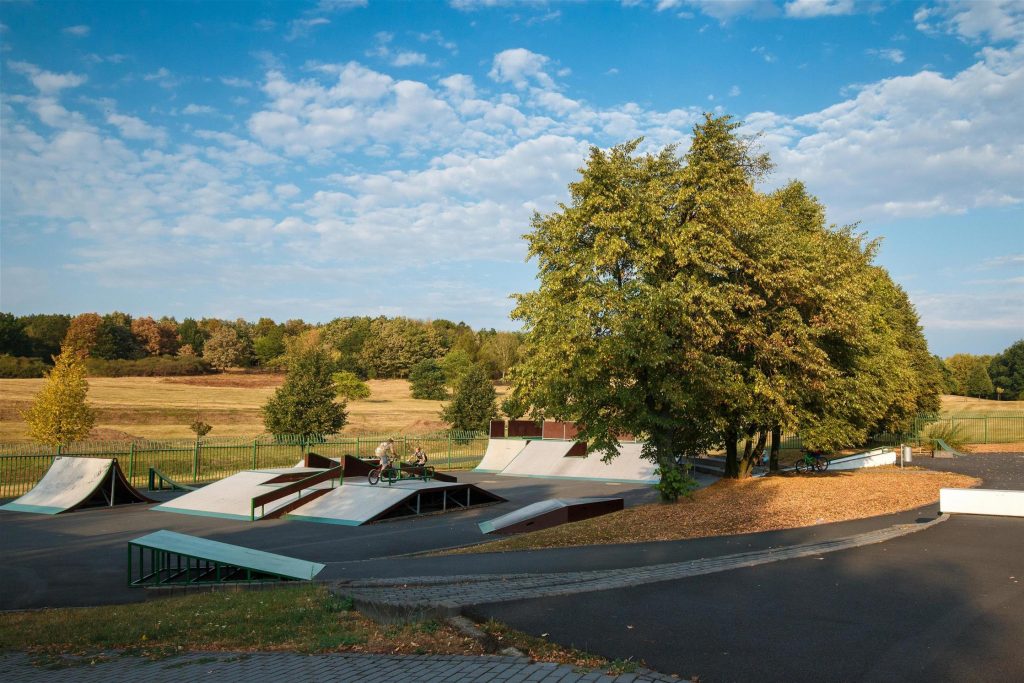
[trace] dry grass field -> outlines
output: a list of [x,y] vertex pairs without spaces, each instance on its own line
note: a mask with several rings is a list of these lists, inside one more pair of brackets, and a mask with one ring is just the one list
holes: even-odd
[[[97,411],[97,427],[93,435],[102,438],[136,437],[155,438],[185,438],[194,436],[187,426],[198,416],[215,427],[210,436],[255,436],[264,432],[260,408],[283,382],[283,375],[244,374],[228,373],[217,375],[190,377],[172,377],[90,378],[89,402]],[[412,399],[408,382],[404,380],[370,380],[371,398],[349,403],[349,421],[344,430],[344,434],[397,433],[422,433],[445,428],[438,415],[443,402]],[[43,384],[43,379],[0,379],[0,442],[15,442],[28,440],[21,413],[30,403]],[[498,387],[499,396],[505,387]]]
[[949,395],[942,395],[940,413],[942,417],[992,416],[1006,414],[1024,415],[1024,401],[1000,401]]

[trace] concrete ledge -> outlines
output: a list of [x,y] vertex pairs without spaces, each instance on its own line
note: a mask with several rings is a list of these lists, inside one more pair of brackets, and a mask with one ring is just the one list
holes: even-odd
[[940,493],[940,511],[946,513],[971,514],[1024,517],[1024,491],[1001,490],[941,488]]

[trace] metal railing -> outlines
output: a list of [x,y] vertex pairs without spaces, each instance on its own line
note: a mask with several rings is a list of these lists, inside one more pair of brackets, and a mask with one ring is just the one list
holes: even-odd
[[487,438],[484,432],[456,432],[452,431],[418,435],[386,435],[332,436],[312,438],[267,435],[249,439],[234,437],[209,437],[197,440],[102,440],[78,442],[56,448],[35,444],[0,444],[0,498],[10,498],[27,492],[41,479],[57,456],[117,458],[125,474],[135,487],[147,486],[150,468],[156,468],[171,479],[188,484],[210,482],[244,470],[293,466],[311,451],[327,457],[342,458],[347,454],[359,457],[371,457],[379,442],[394,437],[397,451],[403,458],[418,444],[428,453],[431,465],[441,469],[471,469],[479,463],[487,447]]

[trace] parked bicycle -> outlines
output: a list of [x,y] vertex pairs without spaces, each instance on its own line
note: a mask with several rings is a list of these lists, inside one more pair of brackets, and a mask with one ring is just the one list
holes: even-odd
[[822,453],[810,451],[805,451],[800,459],[796,461],[795,468],[798,473],[811,472],[823,472],[827,470],[829,465],[829,461]]

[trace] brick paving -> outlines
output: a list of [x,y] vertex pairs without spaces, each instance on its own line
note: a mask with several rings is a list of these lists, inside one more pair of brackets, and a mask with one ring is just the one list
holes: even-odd
[[425,656],[349,654],[304,655],[293,653],[190,653],[154,661],[134,656],[121,656],[118,652],[95,664],[67,657],[64,667],[38,666],[24,653],[0,653],[0,681],[17,681],[21,683],[139,683],[179,683],[183,680],[209,679],[222,683],[250,683],[263,680],[289,681],[322,681],[372,683],[425,682],[440,681],[486,683],[574,683],[678,683],[678,678],[643,669],[619,675],[608,675],[602,670],[581,669],[569,665],[531,662],[528,658],[500,656]]

